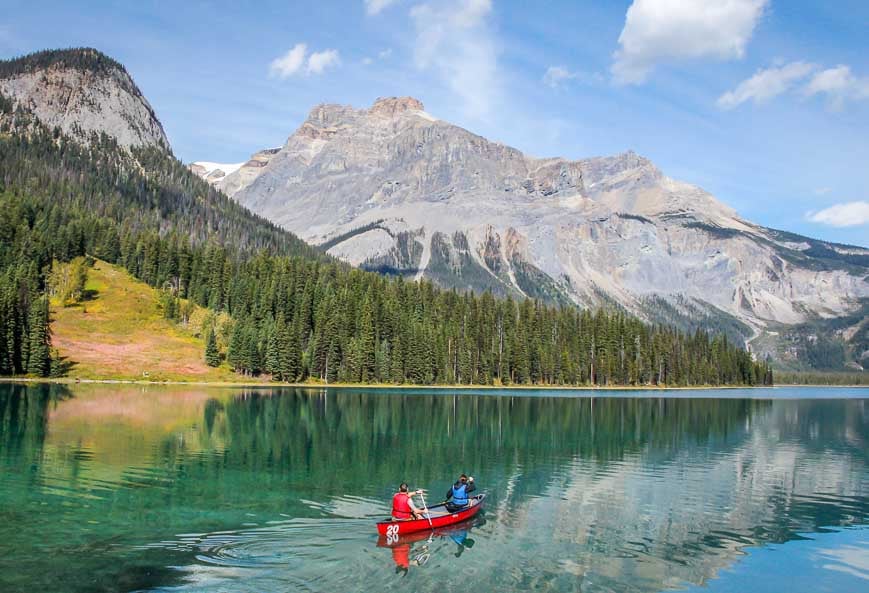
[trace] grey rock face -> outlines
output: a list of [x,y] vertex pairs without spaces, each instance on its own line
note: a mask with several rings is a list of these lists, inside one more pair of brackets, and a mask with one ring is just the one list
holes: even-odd
[[[689,316],[692,311],[716,312],[745,324],[747,336],[771,324],[796,324],[812,317],[837,317],[855,310],[860,299],[869,297],[869,250],[787,237],[741,219],[737,213],[700,188],[668,178],[647,159],[632,153],[573,161],[560,158],[537,159],[428,115],[414,98],[379,99],[370,109],[320,104],[280,150],[215,182],[242,204],[353,264],[416,278],[427,277],[445,285],[585,304],[617,303],[649,319],[656,318],[652,303],[662,303]],[[827,256],[821,261],[813,254],[823,249]]]
[[[83,142],[89,142],[92,133],[105,133],[113,137],[125,148],[147,146],[169,148],[169,142],[153,110],[126,72],[120,68],[110,68],[98,71],[66,66],[62,63],[55,63],[43,68],[23,70],[0,78],[0,92],[34,114],[50,128],[58,127],[66,134]],[[83,52],[93,50],[77,50]]]
[[280,148],[262,150],[252,155],[250,159],[244,163],[227,165],[202,161],[192,163],[189,167],[196,174],[222,189],[226,194],[233,195],[245,187],[257,177],[275,154],[280,153]]

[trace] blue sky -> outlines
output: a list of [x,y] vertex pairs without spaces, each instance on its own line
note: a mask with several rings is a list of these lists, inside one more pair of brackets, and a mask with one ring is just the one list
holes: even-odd
[[513,2],[494,0],[349,0],[345,2],[230,2],[92,1],[85,3],[5,0],[0,20],[0,58],[51,47],[94,46],[124,63],[158,113],[177,155],[185,161],[241,162],[257,149],[281,145],[316,104],[329,101],[367,107],[377,96],[412,95],[422,100],[431,114],[538,156],[588,157],[632,149],[652,159],[668,175],[700,185],[753,221],[825,239],[869,246],[869,3],[862,1],[813,2],[798,0],[660,0]]

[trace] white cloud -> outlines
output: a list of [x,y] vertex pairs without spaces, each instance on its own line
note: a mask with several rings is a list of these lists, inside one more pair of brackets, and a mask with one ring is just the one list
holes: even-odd
[[298,42],[295,46],[282,56],[272,61],[270,65],[270,75],[285,78],[293,75],[299,72],[304,63],[307,50],[307,44]]
[[839,93],[851,87],[855,83],[855,79],[848,66],[844,65],[839,66],[821,71],[815,75],[805,89],[806,94],[811,95],[819,93]]
[[338,51],[334,49],[330,49],[319,52],[313,52],[308,59],[306,71],[310,74],[319,74],[329,67],[340,65],[340,56]]
[[572,72],[562,66],[550,66],[545,73],[543,77],[543,82],[549,86],[555,88],[565,81],[576,78],[578,74]]
[[577,71],[572,71],[563,66],[550,66],[544,74],[542,79],[545,84],[553,88],[557,88],[563,83],[573,80],[577,80],[588,83],[602,81],[602,76],[597,73],[591,75]]
[[298,43],[283,56],[271,61],[269,69],[270,75],[279,78],[285,78],[303,73],[308,75],[313,74],[320,74],[328,68],[341,64],[339,50],[331,49],[307,54],[307,43]]
[[705,58],[724,60],[742,58],[747,44],[769,0],[635,0],[627,12],[624,26],[619,38],[620,49],[615,52],[612,72],[616,82],[622,84],[642,84],[658,63]]
[[837,227],[849,227],[869,224],[869,202],[865,201],[855,201],[846,203],[837,204],[822,210],[815,212],[810,211],[806,213],[806,218],[810,221]]
[[434,71],[440,79],[462,102],[462,108],[469,117],[480,118],[487,116],[499,87],[497,73],[497,46],[488,18],[492,8],[491,0],[454,0],[448,3],[419,4],[410,11],[416,32],[414,59],[417,69]]
[[829,101],[830,107],[834,109],[841,109],[847,100],[856,100],[869,99],[869,79],[856,77],[851,71],[850,67],[846,65],[839,65],[816,73],[804,89],[804,94],[808,96],[821,95],[826,95]]
[[804,62],[793,62],[786,65],[759,70],[751,77],[740,83],[734,90],[724,93],[717,101],[717,105],[723,109],[732,109],[750,100],[757,104],[763,103],[789,90],[799,81],[805,78],[815,69],[814,65]]
[[[818,71],[818,67],[813,64],[799,61],[759,70],[751,77],[740,83],[734,90],[724,93],[716,102],[721,109],[732,109],[748,101],[760,104],[789,91],[798,85],[803,96],[810,97],[823,94],[827,99],[829,106],[835,110],[841,109],[847,101],[852,101],[869,99],[869,78],[859,78],[852,73],[849,66],[842,65]],[[809,82],[803,83],[807,78]]]
[[388,7],[396,2],[398,0],[364,0],[365,5],[367,14],[373,16],[378,14]]

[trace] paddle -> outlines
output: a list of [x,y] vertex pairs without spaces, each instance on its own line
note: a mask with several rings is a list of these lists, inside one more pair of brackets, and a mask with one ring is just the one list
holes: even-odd
[[424,497],[423,490],[418,490],[419,494],[421,498],[425,512],[427,518],[431,528],[433,531],[433,525]]

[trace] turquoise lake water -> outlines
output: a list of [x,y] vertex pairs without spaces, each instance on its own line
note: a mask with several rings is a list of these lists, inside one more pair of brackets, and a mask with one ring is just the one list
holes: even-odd
[[[710,591],[869,591],[869,389],[829,388],[630,392],[271,389],[93,385],[51,386],[0,384],[0,591],[222,591],[438,591]],[[428,490],[429,503],[436,502],[460,472],[471,473],[488,496],[483,514],[469,524],[400,541],[391,547],[379,540],[373,523],[389,513],[388,501],[400,480]]]

